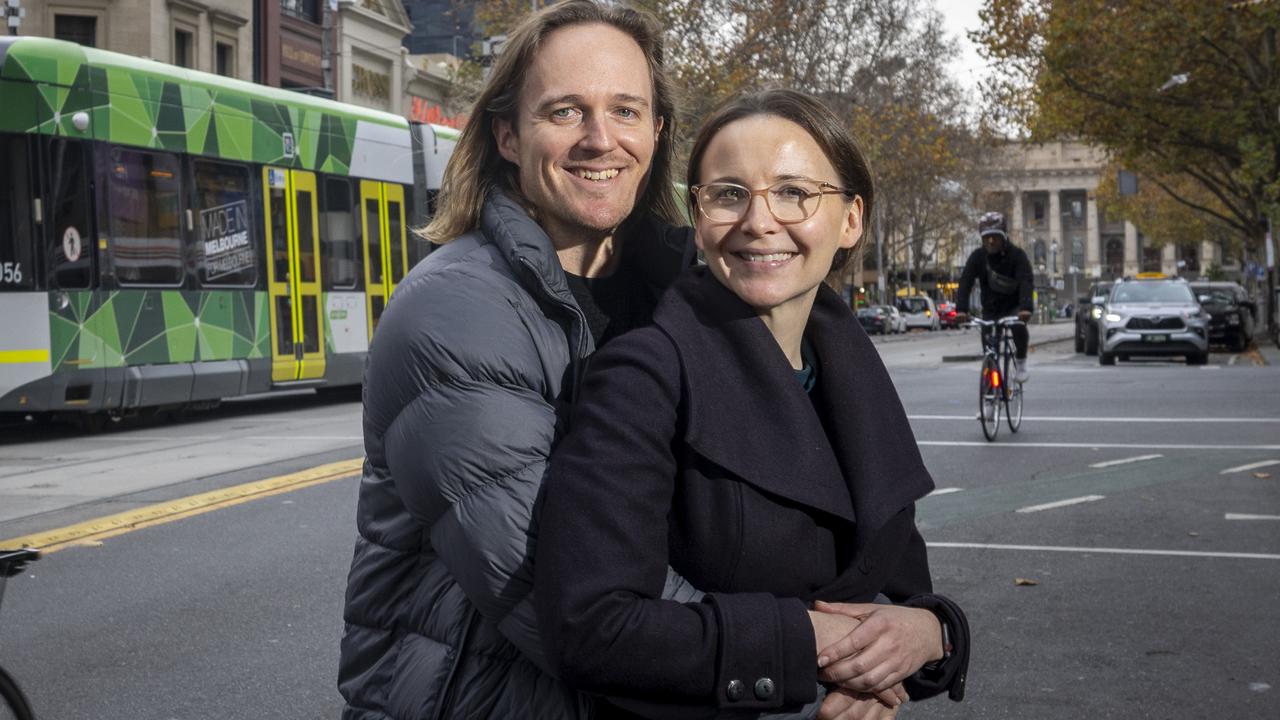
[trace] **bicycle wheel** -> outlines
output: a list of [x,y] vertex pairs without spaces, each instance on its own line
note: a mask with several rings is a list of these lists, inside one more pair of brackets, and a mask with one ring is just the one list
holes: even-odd
[[1014,360],[1010,354],[1004,357],[1004,377],[1006,381],[1003,385],[1003,400],[1006,420],[1011,432],[1015,433],[1019,430],[1023,411],[1023,385],[1013,381],[1015,374]]
[[0,667],[0,720],[34,720],[34,714],[28,702],[15,681]]
[[988,355],[983,360],[980,382],[979,409],[979,418],[984,435],[988,441],[994,441],[998,433],[1000,420],[1000,388],[1004,381],[994,356]]

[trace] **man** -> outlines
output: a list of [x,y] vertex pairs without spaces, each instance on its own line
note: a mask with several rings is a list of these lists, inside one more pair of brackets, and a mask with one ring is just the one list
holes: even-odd
[[[1029,320],[1033,307],[1033,276],[1030,263],[1025,252],[1009,242],[1005,216],[997,212],[990,212],[983,215],[978,224],[982,246],[974,250],[967,260],[959,282],[957,298],[957,322],[967,322],[971,292],[976,278],[979,284],[982,319],[995,320],[1015,314],[1025,323]],[[1015,345],[1015,382],[1024,383],[1030,378],[1026,363],[1029,335],[1025,324],[1010,328]]]
[[[531,597],[534,505],[553,442],[561,432],[584,365],[597,343],[649,320],[658,293],[695,259],[690,231],[670,226],[679,217],[672,191],[674,113],[670,86],[664,75],[660,28],[648,17],[620,6],[569,0],[534,14],[510,35],[445,172],[439,212],[426,229],[428,239],[443,244],[402,281],[382,317],[370,351],[364,389],[365,462],[357,512],[359,535],[349,576],[339,674],[347,720],[487,718],[587,718],[593,711],[589,701],[546,673]],[[673,577],[666,596],[680,600],[696,599],[696,592]]]

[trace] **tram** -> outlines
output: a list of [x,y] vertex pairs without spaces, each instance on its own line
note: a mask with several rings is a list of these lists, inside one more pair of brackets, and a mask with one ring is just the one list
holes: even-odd
[[304,387],[327,388],[358,385],[373,330],[397,282],[431,248],[410,230],[425,221],[458,132],[350,105],[45,38],[0,37],[0,414],[88,414],[117,417],[143,409],[209,406],[224,398]]

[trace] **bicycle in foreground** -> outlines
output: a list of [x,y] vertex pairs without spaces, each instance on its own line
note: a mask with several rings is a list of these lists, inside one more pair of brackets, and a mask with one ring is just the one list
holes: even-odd
[[1002,411],[1011,433],[1019,431],[1023,413],[1023,385],[1013,380],[1015,350],[1010,327],[1026,324],[1015,316],[1011,316],[992,321],[973,318],[968,325],[983,329],[984,354],[981,368],[978,417],[985,437],[988,441],[995,441],[999,430]]
[[[16,720],[34,720],[34,714],[28,702],[14,679],[1,667],[0,670],[0,720],[12,718]],[[24,548],[16,550],[0,550],[0,606],[2,602],[7,579],[21,573],[28,564],[39,559],[40,555],[39,551],[32,548]]]

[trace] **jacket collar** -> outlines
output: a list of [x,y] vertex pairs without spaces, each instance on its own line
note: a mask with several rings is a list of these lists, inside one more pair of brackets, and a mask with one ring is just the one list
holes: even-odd
[[[530,289],[554,301],[578,309],[553,244],[543,229],[515,199],[502,189],[493,189],[487,198],[481,212],[480,228],[483,234],[496,244],[519,277],[531,276],[534,285]],[[651,213],[643,213],[630,219],[619,231],[622,242],[622,263],[638,271],[653,292],[654,298],[674,281],[680,272],[693,264],[696,253],[690,228],[669,226]]]
[[706,268],[698,268],[677,282],[658,307],[654,322],[673,339],[686,376],[687,425],[684,439],[693,449],[757,488],[857,524],[859,538],[881,527],[890,517],[933,489],[896,392],[871,342],[843,301],[827,287],[821,287],[806,332],[818,358],[817,402],[821,403],[832,431],[829,436],[810,399],[795,379],[794,372],[771,334],[752,309],[714,279]]

